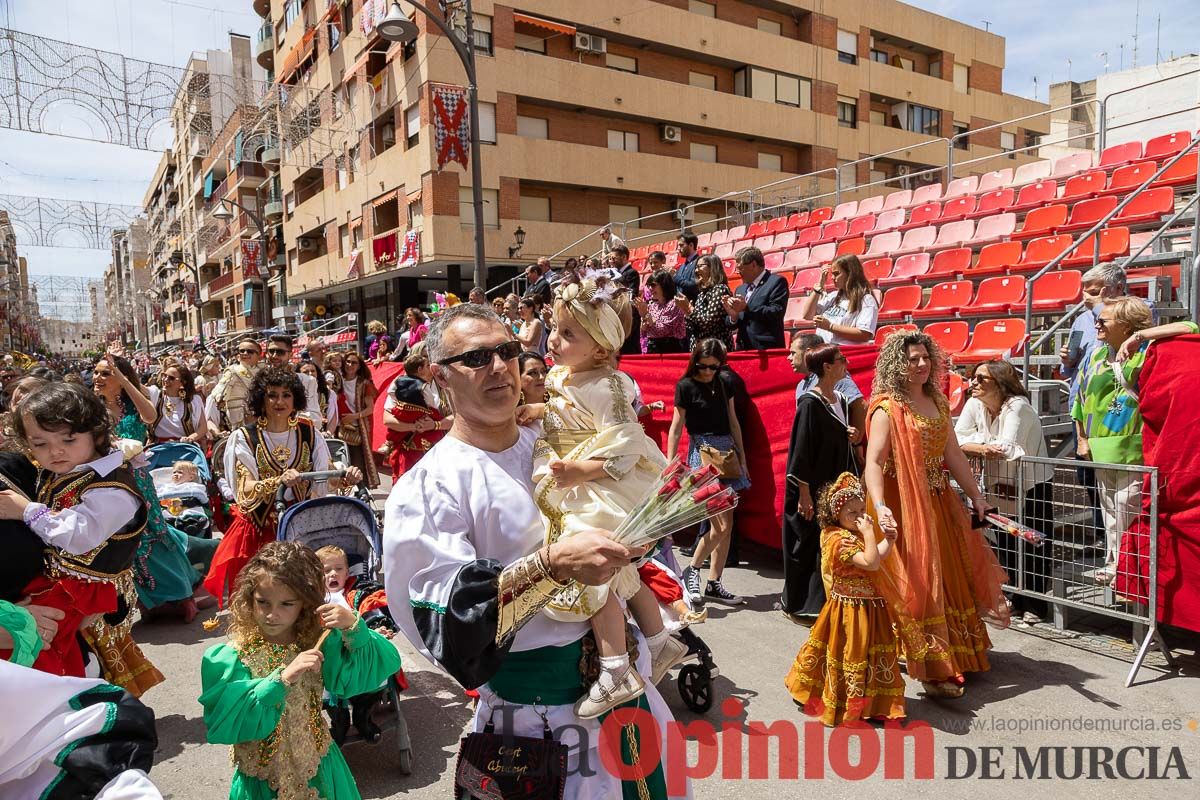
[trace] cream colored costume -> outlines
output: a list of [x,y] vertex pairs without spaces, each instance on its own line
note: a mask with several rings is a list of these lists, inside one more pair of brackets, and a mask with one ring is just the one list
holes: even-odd
[[233,364],[225,368],[215,388],[209,396],[207,403],[207,414],[210,420],[220,421],[220,404],[224,402],[224,410],[227,424],[220,427],[233,431],[243,424],[249,390],[254,377],[260,367],[251,369],[241,364]]

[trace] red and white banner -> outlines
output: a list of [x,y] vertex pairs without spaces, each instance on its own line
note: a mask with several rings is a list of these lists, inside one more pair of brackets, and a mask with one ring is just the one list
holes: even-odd
[[241,242],[241,252],[243,272],[244,279],[258,278],[262,276],[261,263],[261,243],[257,240],[243,239]]
[[420,257],[420,234],[416,231],[408,231],[404,237],[403,246],[399,261],[399,266],[403,267],[416,265],[419,261]]
[[190,305],[195,306],[197,302],[198,288],[197,283],[190,281],[184,283],[187,300]]
[[438,170],[451,161],[458,161],[465,169],[468,165],[468,147],[470,143],[470,122],[465,87],[443,84],[431,84],[435,145]]
[[352,250],[349,259],[349,264],[347,272],[347,278],[352,279],[359,277],[361,269],[361,253],[360,249],[356,248]]

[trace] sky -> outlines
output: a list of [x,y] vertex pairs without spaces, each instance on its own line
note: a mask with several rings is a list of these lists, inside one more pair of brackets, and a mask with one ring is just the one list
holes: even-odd
[[[1200,49],[1200,11],[1195,0],[1059,0],[1052,5],[1042,0],[1006,0],[985,4],[975,0],[909,0],[912,5],[984,28],[1006,37],[1007,55],[1004,90],[1033,98],[1045,101],[1051,82],[1089,79],[1102,72],[1132,66],[1135,8],[1140,6],[1138,64],[1154,63],[1157,48],[1163,59]],[[121,53],[131,58],[183,67],[191,52],[225,47],[229,30],[253,36],[261,23],[248,0],[0,0],[0,23],[15,30]],[[76,139],[28,134],[0,128],[0,193],[139,205],[158,160],[158,154]],[[100,277],[109,261],[108,252],[62,248],[22,247],[33,273]],[[1156,18],[1164,20],[1159,34]]]

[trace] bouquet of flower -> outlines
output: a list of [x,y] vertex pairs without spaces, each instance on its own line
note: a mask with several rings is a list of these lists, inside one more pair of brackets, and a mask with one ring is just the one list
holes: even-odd
[[632,547],[652,544],[663,538],[735,507],[737,503],[737,493],[731,489],[720,485],[718,470],[710,464],[692,471],[676,457],[666,467],[641,503],[631,512],[614,533],[615,540]]

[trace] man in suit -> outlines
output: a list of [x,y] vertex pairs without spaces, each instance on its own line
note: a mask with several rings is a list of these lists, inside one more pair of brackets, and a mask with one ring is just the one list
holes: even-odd
[[[617,282],[628,289],[633,297],[637,297],[640,289],[641,277],[629,262],[629,251],[626,245],[619,244],[611,248],[609,255],[612,260],[613,268],[618,271]],[[620,351],[621,355],[634,355],[641,354],[640,333],[640,316],[635,305],[631,303],[630,308],[632,315],[631,327],[626,339]]]
[[538,264],[528,266],[526,273],[526,277],[528,284],[525,294],[526,297],[535,297],[544,305],[551,303],[553,299],[553,291],[548,279],[543,273]]
[[681,260],[678,266],[674,277],[678,293],[683,295],[690,301],[694,302],[699,293],[699,288],[696,282],[695,274],[696,264],[699,258],[698,247],[698,236],[690,231],[685,231],[679,236],[677,252]]
[[726,298],[724,305],[727,316],[727,324],[737,332],[736,350],[785,348],[784,319],[789,293],[787,282],[783,278],[766,271],[764,254],[758,248],[746,247],[736,254],[737,270],[743,282],[737,289],[735,296]]

